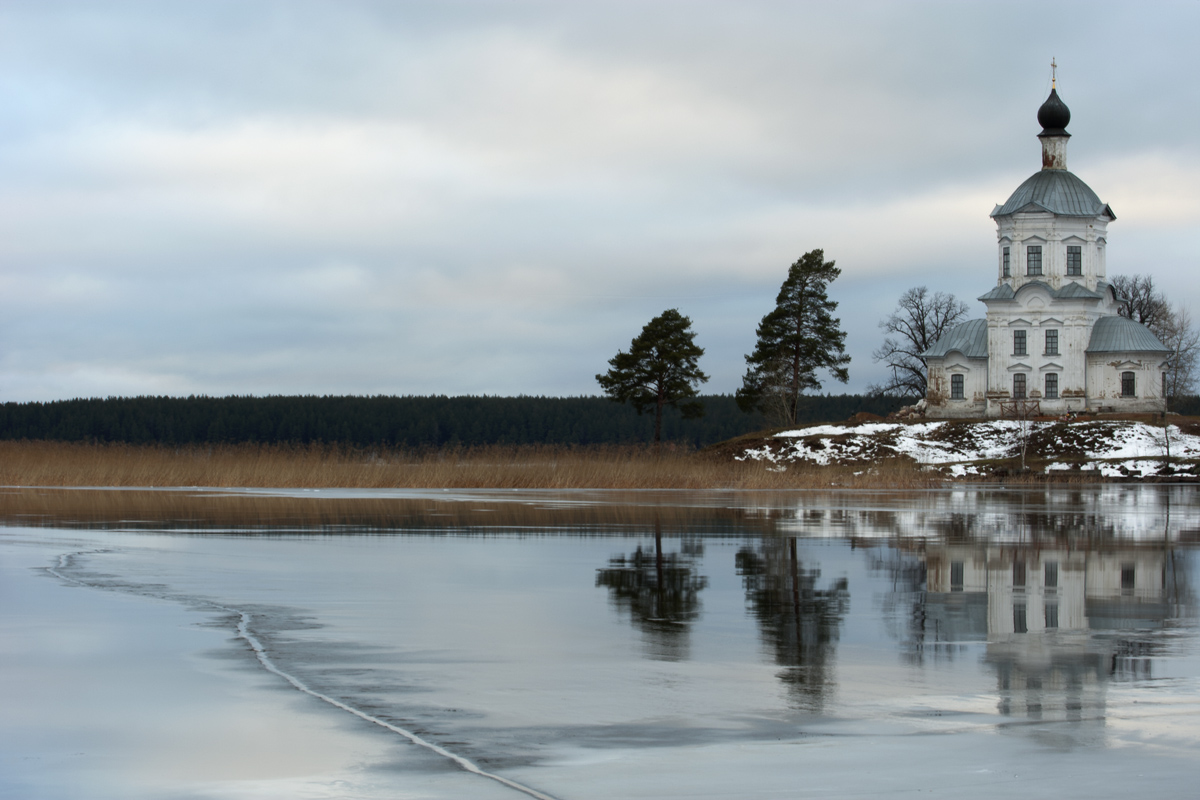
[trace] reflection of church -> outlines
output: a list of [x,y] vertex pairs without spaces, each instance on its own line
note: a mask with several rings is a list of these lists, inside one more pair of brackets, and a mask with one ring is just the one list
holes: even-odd
[[1174,613],[1168,600],[1174,588],[1169,579],[1169,553],[1157,548],[1123,548],[1096,552],[1007,545],[969,546],[931,546],[926,553],[925,632],[936,642],[986,641],[988,661],[997,672],[1001,712],[1053,718],[1078,718],[1081,709],[1101,707],[1104,687],[1109,680],[1149,677],[1150,657],[1156,646],[1147,634],[1164,626]]
[[929,548],[926,554],[928,603],[958,609],[945,620],[953,629],[993,641],[1000,637],[1057,630],[1112,629],[1159,627],[1168,611],[1164,603],[1166,588],[1165,554],[1161,549],[1132,548],[1100,552],[994,545],[985,547],[948,545]]
[[1036,116],[1041,125],[1042,167],[992,211],[998,238],[995,286],[979,298],[987,307],[986,318],[967,321],[950,329],[924,353],[928,369],[927,415],[945,418],[1013,415],[1031,410],[1056,414],[1083,410],[1162,411],[1166,347],[1144,326],[1117,314],[1121,299],[1106,279],[1107,224],[1117,217],[1085,182],[1067,170],[1066,157],[1070,113],[1054,88]]

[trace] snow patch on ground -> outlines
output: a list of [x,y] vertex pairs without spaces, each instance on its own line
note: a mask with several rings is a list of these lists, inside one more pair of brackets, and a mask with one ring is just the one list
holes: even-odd
[[[1194,478],[1199,471],[1195,462],[1200,458],[1200,436],[1183,433],[1175,424],[1166,429],[1140,422],[1109,420],[1077,422],[992,420],[975,422],[877,423],[858,425],[818,425],[784,431],[734,457],[741,461],[753,460],[769,462],[779,472],[788,464],[806,463],[818,466],[868,464],[899,457],[955,477],[982,476],[990,473],[996,462],[1020,458],[1023,445],[1027,459],[1044,464],[1045,473],[1079,470],[1116,478],[1166,476]],[[1168,444],[1172,463],[1165,462]]]
[[1183,435],[1176,426],[1169,426],[1165,436],[1162,428],[1149,426],[1141,423],[1137,423],[1113,430],[1113,440],[1109,447],[1104,450],[1089,454],[1096,458],[1163,458],[1169,445],[1172,457],[1193,458],[1200,456],[1200,437]]
[[[806,437],[822,435],[829,436],[837,436],[844,435],[848,430],[845,426],[837,425],[823,425],[806,428],[786,431],[775,434],[778,438],[797,437]],[[878,433],[892,431],[906,426],[899,423],[872,423],[858,426],[853,429],[856,434],[865,435],[873,435]],[[944,423],[931,423],[936,426]]]

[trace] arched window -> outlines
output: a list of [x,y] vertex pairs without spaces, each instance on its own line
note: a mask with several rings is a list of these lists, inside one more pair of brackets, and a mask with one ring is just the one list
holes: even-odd
[[1136,397],[1136,388],[1135,373],[1131,371],[1121,372],[1121,397]]

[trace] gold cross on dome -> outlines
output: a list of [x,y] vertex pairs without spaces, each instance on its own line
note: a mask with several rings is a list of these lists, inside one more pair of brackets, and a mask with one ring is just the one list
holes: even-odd
[[1056,87],[1056,65],[1054,57],[1052,57],[1052,89]]

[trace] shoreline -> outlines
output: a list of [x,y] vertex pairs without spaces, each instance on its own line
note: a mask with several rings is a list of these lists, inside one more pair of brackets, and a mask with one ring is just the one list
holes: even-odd
[[409,450],[322,444],[138,445],[37,440],[0,441],[0,487],[173,489],[204,488],[289,489],[631,489],[708,489],[712,491],[786,491],[790,489],[918,489],[984,483],[1024,486],[1117,482],[1200,482],[1197,424],[1191,421],[1174,439],[1186,447],[1169,461],[1144,445],[1105,458],[1079,444],[1079,427],[1092,426],[1092,442],[1111,437],[1113,426],[1145,426],[1142,422],[1120,421],[1035,423],[1023,471],[1019,455],[978,445],[979,432],[1003,423],[868,421],[755,433],[696,451],[675,445],[521,446],[496,445],[442,450]]
[[387,535],[402,532],[435,532],[457,529],[480,535],[542,536],[551,531],[571,530],[586,536],[623,536],[655,530],[670,535],[720,532],[732,526],[770,535],[787,528],[802,510],[891,505],[922,513],[953,496],[968,504],[982,502],[1030,509],[1030,502],[1052,506],[1089,497],[1098,502],[1150,492],[1169,508],[1185,509],[1195,505],[1196,484],[1115,482],[1023,484],[970,482],[923,489],[845,488],[774,490],[632,490],[565,489],[545,490],[277,489],[86,487],[0,487],[0,528],[173,532],[199,536],[247,531],[326,536],[350,533]]
[[185,447],[41,441],[0,441],[0,486],[184,488],[188,487],[286,489],[322,488],[401,489],[790,489],[844,487],[930,488],[945,483],[941,477],[923,472],[918,465],[898,462],[881,465],[880,471],[867,476],[861,468],[844,467],[781,471],[768,464],[734,461],[710,450],[698,451],[671,446],[494,446],[433,451],[349,447],[338,445],[270,445],[248,444]]

